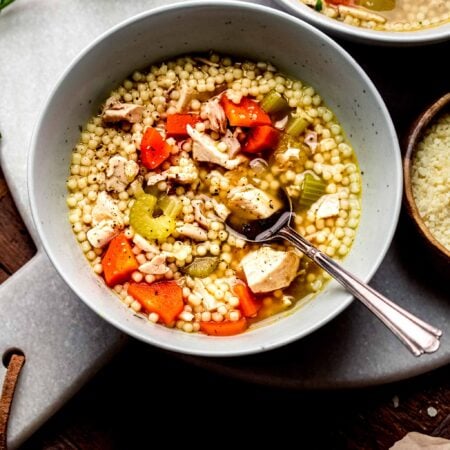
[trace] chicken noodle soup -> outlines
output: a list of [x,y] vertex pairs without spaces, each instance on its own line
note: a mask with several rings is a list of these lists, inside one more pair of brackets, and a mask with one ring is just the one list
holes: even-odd
[[317,11],[330,17],[351,25],[377,30],[390,31],[413,31],[436,26],[449,22],[450,18],[450,2],[446,0],[299,0]]
[[67,199],[73,231],[93,269],[129,308],[153,322],[185,331],[221,336],[242,333],[250,323],[289,309],[298,301],[320,290],[327,278],[308,258],[281,241],[268,245],[249,244],[229,231],[225,224],[230,215],[236,220],[262,222],[280,209],[279,190],[283,187],[291,198],[295,212],[293,226],[329,256],[342,259],[350,250],[359,221],[361,181],[355,156],[336,118],[312,87],[278,72],[272,65],[211,54],[204,56],[187,56],[153,66],[146,72],[136,72],[111,94],[104,104],[100,114],[90,119],[72,153]]

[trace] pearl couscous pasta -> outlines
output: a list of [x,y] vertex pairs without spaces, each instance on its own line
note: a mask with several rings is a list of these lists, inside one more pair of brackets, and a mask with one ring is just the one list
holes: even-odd
[[67,200],[70,222],[77,240],[93,269],[132,311],[146,317],[149,321],[185,331],[221,336],[242,333],[249,324],[290,308],[301,299],[321,290],[328,277],[307,258],[282,241],[268,245],[251,244],[232,232],[227,224],[230,219],[260,224],[282,207],[277,193],[284,188],[294,205],[293,227],[331,257],[342,258],[349,252],[359,223],[361,180],[356,158],[336,118],[312,87],[278,72],[272,65],[210,54],[205,56],[185,56],[153,66],[147,71],[135,72],[110,94],[100,114],[90,119],[72,153]]
[[327,16],[351,25],[375,30],[401,32],[406,31],[413,31],[438,26],[450,21],[450,2],[446,0],[298,0],[319,12]]
[[413,159],[411,177],[414,200],[421,216],[430,232],[450,252],[450,113],[446,112],[428,127],[418,145]]

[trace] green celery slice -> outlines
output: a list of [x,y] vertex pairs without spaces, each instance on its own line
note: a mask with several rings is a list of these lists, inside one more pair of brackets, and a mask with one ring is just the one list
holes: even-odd
[[202,278],[209,276],[217,267],[219,263],[219,257],[210,256],[208,257],[195,257],[192,263],[187,266],[182,270],[184,273],[193,277]]
[[174,218],[164,215],[154,218],[153,213],[158,199],[155,196],[147,194],[141,194],[135,201],[130,211],[130,224],[136,232],[145,238],[150,239],[156,239],[161,240],[166,238],[172,234],[175,229],[176,225]]
[[284,131],[289,135],[293,137],[299,137],[307,127],[309,123],[307,120],[302,117],[295,117],[291,116],[288,121],[288,122]]
[[290,109],[288,103],[282,94],[274,90],[272,90],[265,95],[261,102],[261,106],[264,111],[271,114]]
[[299,201],[300,207],[304,208],[308,208],[326,193],[326,187],[327,185],[325,181],[321,179],[317,179],[312,175],[308,173],[305,176],[303,183],[301,195]]
[[183,207],[182,202],[180,199],[174,196],[163,195],[158,201],[158,205],[161,209],[164,215],[168,216],[175,219],[181,211]]

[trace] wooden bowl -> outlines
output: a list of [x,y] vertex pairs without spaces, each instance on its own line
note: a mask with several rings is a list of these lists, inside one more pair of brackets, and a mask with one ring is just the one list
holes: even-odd
[[450,93],[447,93],[426,109],[413,124],[406,139],[406,151],[404,157],[403,172],[404,170],[404,200],[407,210],[417,227],[420,233],[427,242],[429,246],[448,261],[450,258],[450,251],[443,246],[433,235],[425,224],[421,217],[415,202],[412,189],[411,176],[412,165],[417,145],[427,127],[446,106],[450,105]]

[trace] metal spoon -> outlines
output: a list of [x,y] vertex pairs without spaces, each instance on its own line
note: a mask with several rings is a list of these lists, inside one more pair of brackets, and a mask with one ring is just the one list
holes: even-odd
[[235,233],[248,242],[265,243],[281,238],[288,241],[312,260],[346,288],[351,293],[375,314],[403,343],[416,357],[424,353],[433,353],[439,348],[442,331],[423,321],[394,303],[363,282],[314,246],[306,239],[289,226],[293,214],[291,200],[284,190],[280,190],[279,196],[283,203],[283,207],[267,219],[247,222],[236,221],[236,216],[232,213],[227,220],[227,226]]

